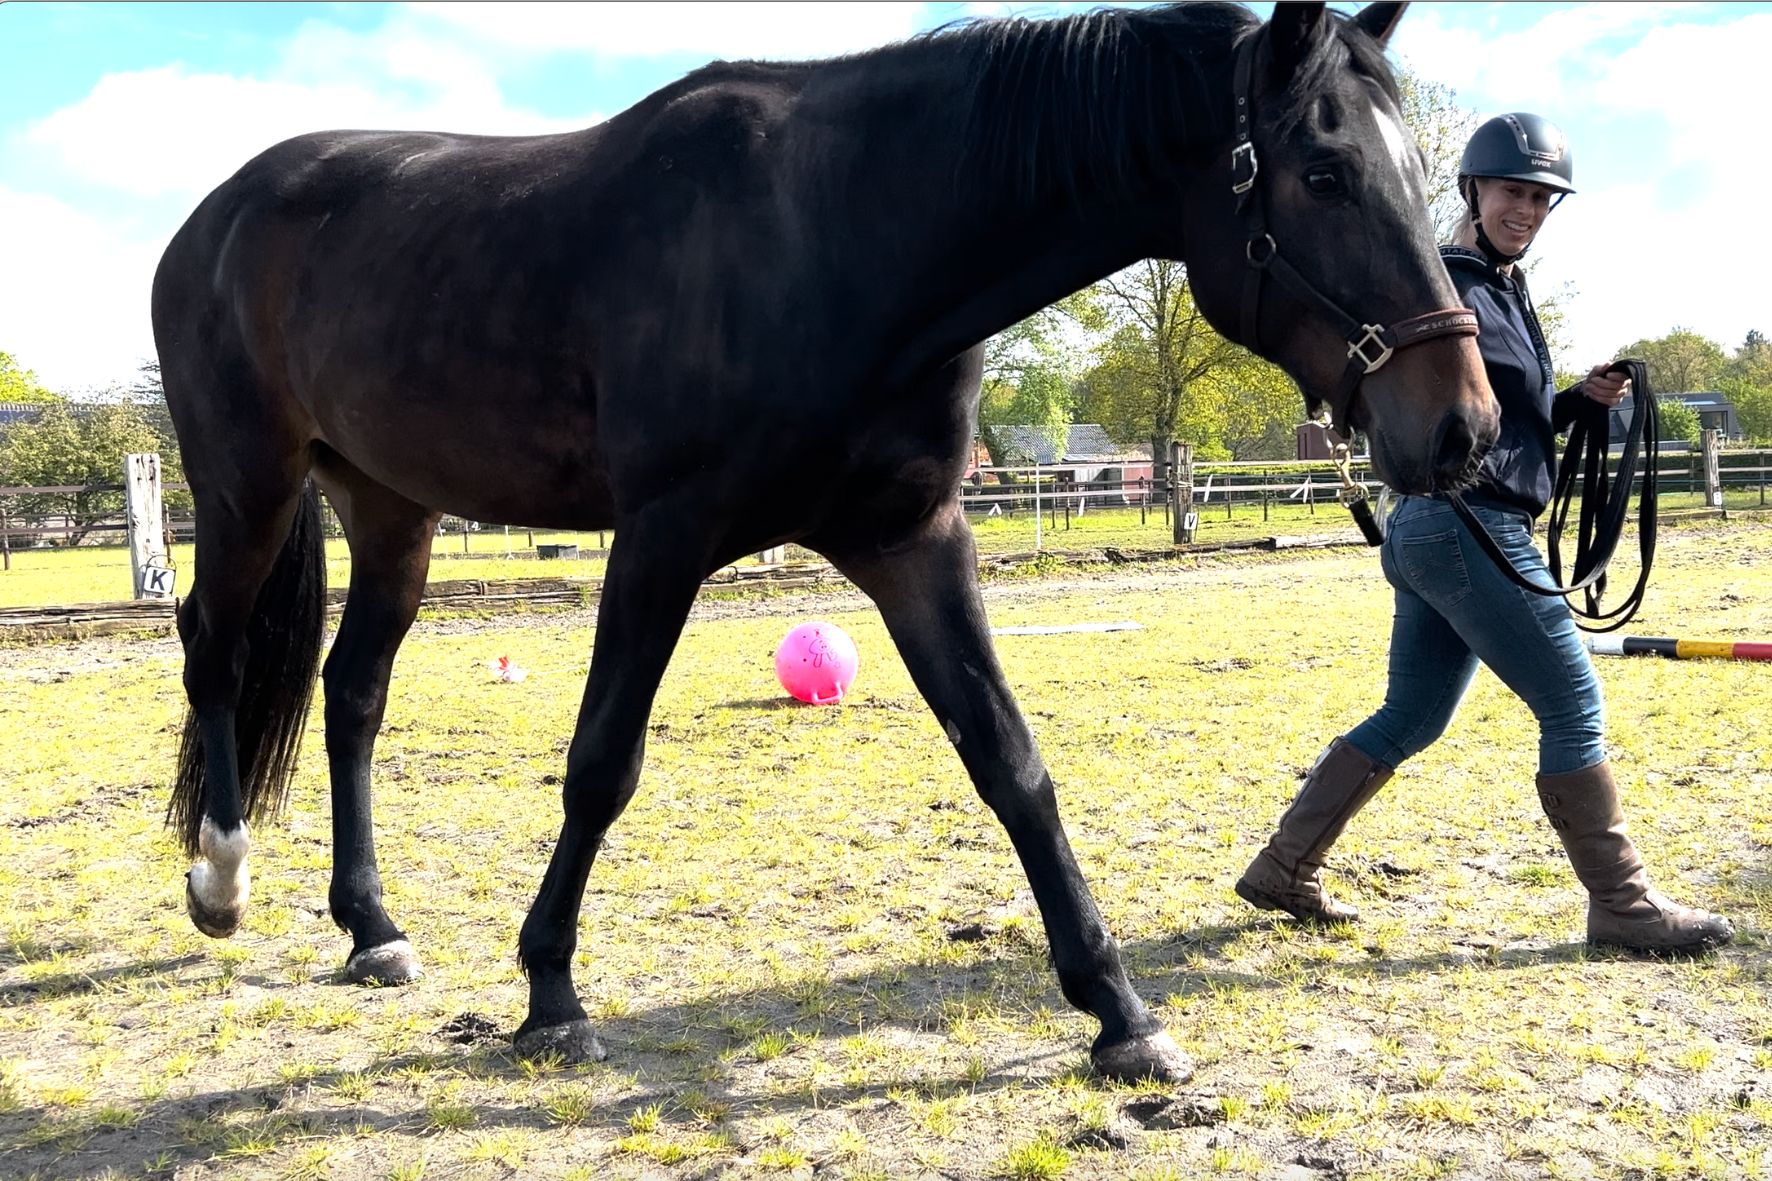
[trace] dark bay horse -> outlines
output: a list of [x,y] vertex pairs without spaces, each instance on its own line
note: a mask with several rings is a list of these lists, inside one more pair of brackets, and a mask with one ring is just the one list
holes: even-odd
[[636,790],[650,705],[703,577],[741,555],[792,540],[821,553],[875,601],[915,681],[1028,872],[1066,999],[1100,1019],[1094,1066],[1108,1077],[1185,1078],[1189,1064],[1134,992],[1064,836],[1052,783],[992,650],[958,491],[978,407],[981,341],[1058,298],[1147,256],[1184,260],[1210,322],[1288,369],[1308,396],[1372,438],[1379,471],[1401,490],[1456,486],[1495,433],[1495,406],[1431,237],[1422,168],[1381,49],[1403,6],[1372,3],[1351,19],[1309,4],[1281,4],[1267,26],[1235,4],[1202,4],[962,26],[852,57],[798,64],[714,63],[583,132],[518,138],[343,130],[276,144],[207,197],[169,245],[153,285],[153,319],[166,392],[197,509],[196,580],[178,615],[190,711],[169,815],[194,859],[186,902],[200,930],[231,935],[247,906],[247,822],[272,815],[284,795],[313,688],[325,622],[316,484],[338,511],[352,553],[350,596],[322,673],[335,850],[330,912],[353,939],[346,975],[398,984],[419,975],[419,959],[383,906],[372,835],[370,767],[394,655],[416,614],[438,514],[614,532],[590,672],[567,760],[562,831],[518,944],[531,991],[519,1052],[601,1055],[570,977],[582,896],[601,839]]

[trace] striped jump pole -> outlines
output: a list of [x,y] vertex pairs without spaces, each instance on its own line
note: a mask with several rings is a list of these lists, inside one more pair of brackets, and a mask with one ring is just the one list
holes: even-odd
[[1772,642],[1686,640],[1660,637],[1621,636],[1608,634],[1583,637],[1590,651],[1599,655],[1648,655],[1674,659],[1709,658],[1760,661],[1772,661]]

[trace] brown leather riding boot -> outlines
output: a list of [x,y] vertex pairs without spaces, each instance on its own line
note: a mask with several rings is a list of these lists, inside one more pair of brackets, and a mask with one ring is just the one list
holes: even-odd
[[1589,892],[1587,942],[1650,953],[1699,952],[1730,943],[1734,928],[1727,918],[1676,904],[1652,888],[1644,864],[1627,835],[1609,761],[1576,772],[1538,776],[1536,783],[1541,803],[1569,857],[1577,877]]
[[1319,877],[1323,857],[1351,819],[1393,775],[1392,769],[1376,762],[1343,738],[1337,738],[1318,759],[1266,847],[1253,861],[1235,886],[1236,894],[1262,910],[1283,910],[1302,922],[1320,924],[1351,921],[1358,918],[1358,909],[1327,897]]

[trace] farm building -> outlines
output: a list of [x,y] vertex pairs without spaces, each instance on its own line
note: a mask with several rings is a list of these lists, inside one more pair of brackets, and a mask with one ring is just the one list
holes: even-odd
[[41,404],[32,403],[0,402],[0,434],[13,425],[35,421],[44,408]]
[[[1734,404],[1721,392],[1657,393],[1658,402],[1681,402],[1697,413],[1701,429],[1715,429],[1721,431],[1724,440],[1739,440],[1745,437]],[[1622,445],[1635,410],[1634,396],[1627,396],[1623,403],[1613,409],[1611,416],[1610,441],[1612,445]]]
[[1096,488],[1101,493],[1088,495],[1091,503],[1118,504],[1137,502],[1139,481],[1151,478],[1152,464],[1148,447],[1128,446],[1113,442],[1100,424],[1071,424],[1060,431],[1030,426],[1005,426],[994,428],[1002,454],[991,455],[997,467],[1041,466],[1059,468],[1055,479],[1061,488]]

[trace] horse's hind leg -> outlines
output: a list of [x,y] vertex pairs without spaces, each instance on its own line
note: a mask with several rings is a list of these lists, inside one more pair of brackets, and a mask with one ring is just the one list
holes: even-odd
[[417,979],[421,970],[414,949],[383,909],[372,822],[370,772],[374,743],[382,721],[394,656],[416,615],[424,587],[436,514],[394,493],[323,453],[316,463],[316,477],[341,519],[352,553],[349,593],[339,628],[323,668],[325,728],[331,787],[334,858],[329,901],[332,919],[352,936],[353,946],[344,970],[350,981],[398,984]]
[[[249,896],[247,820],[270,816],[281,806],[305,721],[324,622],[324,566],[316,493],[302,490],[306,458],[295,445],[244,463],[239,455],[222,455],[191,475],[196,507],[196,571],[191,595],[181,604],[178,621],[185,652],[184,684],[190,707],[168,817],[196,862],[187,877],[187,907],[196,926],[209,936],[229,937],[242,922]],[[184,443],[187,456],[218,455]]]
[[876,602],[918,688],[940,720],[984,801],[1002,822],[1026,872],[1044,921],[1057,974],[1067,1000],[1101,1020],[1101,1032],[1091,1050],[1096,1071],[1113,1079],[1183,1081],[1191,1074],[1191,1065],[1134,993],[1121,965],[1117,945],[1102,920],[1070,848],[1059,817],[1054,788],[995,656],[976,579],[976,552],[969,527],[954,500],[916,528],[912,536],[885,549],[810,541]]

